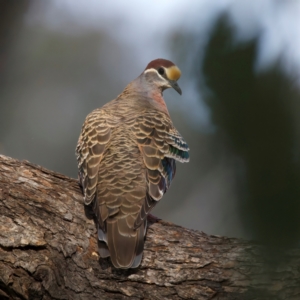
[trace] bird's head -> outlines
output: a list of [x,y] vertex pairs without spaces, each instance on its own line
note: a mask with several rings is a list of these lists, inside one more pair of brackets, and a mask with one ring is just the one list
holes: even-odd
[[177,82],[181,75],[181,71],[175,64],[168,60],[162,59],[157,59],[150,62],[147,66],[142,75],[146,77],[146,79],[149,83],[153,84],[163,91],[168,88],[174,88],[181,96],[182,92]]

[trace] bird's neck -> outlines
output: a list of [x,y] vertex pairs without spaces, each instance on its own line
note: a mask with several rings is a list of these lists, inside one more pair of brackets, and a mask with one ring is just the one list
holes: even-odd
[[163,97],[162,91],[156,91],[158,92],[154,92],[149,95],[152,100],[153,100],[156,105],[157,103],[161,111],[165,112],[165,113],[169,114],[167,108],[166,104]]
[[130,94],[134,95],[134,99],[138,101],[141,106],[141,101],[147,101],[150,105],[158,110],[163,112],[169,115],[169,113],[165,102],[163,97],[162,90],[155,85],[154,84],[152,85],[146,84],[138,77],[137,79],[132,82],[125,88],[124,92]]

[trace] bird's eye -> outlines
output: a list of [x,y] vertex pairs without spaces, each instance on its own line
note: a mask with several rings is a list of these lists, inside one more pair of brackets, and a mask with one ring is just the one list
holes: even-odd
[[159,68],[158,71],[159,74],[162,75],[164,74],[164,69],[163,68]]

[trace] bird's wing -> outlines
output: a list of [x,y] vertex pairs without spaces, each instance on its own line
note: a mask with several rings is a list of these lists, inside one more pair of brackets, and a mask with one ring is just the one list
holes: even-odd
[[110,139],[111,132],[111,128],[113,124],[109,124],[107,116],[104,110],[98,109],[88,115],[82,127],[82,129],[76,149],[79,173],[79,178],[83,189],[84,197],[84,202],[86,205],[90,204],[93,200],[95,198],[98,180],[98,174],[99,166],[105,150],[105,148]]
[[147,196],[143,204],[140,212],[135,222],[135,228],[138,228],[149,212],[162,197],[169,187],[173,178],[174,178],[176,170],[175,160],[182,162],[189,162],[189,149],[187,144],[183,139],[179,132],[175,129],[168,115],[161,112],[154,111],[152,112],[148,112],[146,115],[138,117],[137,121],[132,129],[140,149],[147,172],[147,183],[148,185]]

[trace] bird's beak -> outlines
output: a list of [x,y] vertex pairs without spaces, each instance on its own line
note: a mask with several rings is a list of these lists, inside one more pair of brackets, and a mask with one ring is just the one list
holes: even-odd
[[172,80],[169,81],[169,82],[172,88],[173,88],[181,95],[182,95],[182,91],[177,82],[178,81]]

